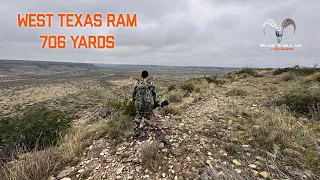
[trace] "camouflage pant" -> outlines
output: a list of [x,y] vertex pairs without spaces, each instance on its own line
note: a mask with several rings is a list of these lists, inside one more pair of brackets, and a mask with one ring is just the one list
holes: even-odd
[[149,127],[150,123],[149,123],[151,116],[151,112],[137,112],[134,119],[135,126],[134,127],[134,136],[137,137],[147,138],[148,136]]

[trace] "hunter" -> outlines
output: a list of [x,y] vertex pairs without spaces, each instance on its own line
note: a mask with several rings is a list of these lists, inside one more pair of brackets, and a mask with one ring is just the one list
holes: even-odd
[[133,92],[132,96],[135,103],[136,112],[134,120],[135,125],[134,128],[134,138],[140,138],[143,140],[148,139],[149,137],[148,133],[149,129],[150,121],[152,114],[152,110],[153,110],[156,103],[156,93],[154,84],[150,81],[149,75],[147,71],[143,71],[141,74],[141,79],[138,79],[138,82],[135,83]]

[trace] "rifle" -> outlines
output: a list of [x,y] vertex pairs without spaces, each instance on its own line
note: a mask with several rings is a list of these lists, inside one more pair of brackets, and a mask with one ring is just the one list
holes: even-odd
[[158,102],[157,100],[154,106],[154,110],[155,109],[158,107],[162,107],[170,105],[168,104],[170,103],[166,100],[165,100],[159,104],[159,100]]

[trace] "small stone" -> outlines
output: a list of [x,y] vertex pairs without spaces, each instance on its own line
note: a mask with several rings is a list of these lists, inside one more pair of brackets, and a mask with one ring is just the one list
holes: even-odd
[[235,159],[232,161],[236,166],[240,166],[242,164],[240,162]]
[[48,180],[56,180],[56,178],[51,176],[51,177],[48,178]]
[[212,156],[212,153],[210,152],[207,153],[208,156]]
[[162,149],[161,151],[165,153],[169,152],[168,151],[168,149]]
[[259,173],[263,178],[267,179],[269,177],[269,173],[265,171]]
[[120,176],[116,176],[116,179],[121,179],[123,177]]
[[63,178],[60,180],[71,180],[71,178],[67,177]]
[[206,164],[209,165],[211,165],[211,160],[206,160]]
[[62,178],[68,176],[73,170],[74,172],[74,167],[72,167],[67,169],[66,169],[60,172],[57,176],[57,178],[61,179]]
[[159,148],[162,149],[164,148],[164,143],[160,143]]
[[132,180],[133,178],[134,177],[129,175],[127,178],[128,180]]
[[260,161],[262,162],[266,162],[266,159],[260,156],[256,156],[255,158]]
[[257,167],[257,165],[253,164],[249,164],[249,167],[253,169],[256,169]]
[[239,169],[235,169],[235,171],[239,174],[241,174],[243,172]]
[[189,162],[192,160],[190,159],[192,158],[188,157],[185,159]]
[[247,145],[242,145],[243,148],[249,148],[251,146]]
[[116,170],[116,175],[120,175],[121,174],[124,167],[121,167]]
[[255,170],[251,170],[254,176],[256,176],[260,173],[259,172]]
[[142,166],[138,166],[135,168],[137,172],[140,172],[142,168]]
[[82,174],[83,173],[86,171],[84,169],[80,169],[79,171],[78,169],[78,173]]
[[166,174],[164,173],[162,173],[162,177],[165,178],[166,176]]

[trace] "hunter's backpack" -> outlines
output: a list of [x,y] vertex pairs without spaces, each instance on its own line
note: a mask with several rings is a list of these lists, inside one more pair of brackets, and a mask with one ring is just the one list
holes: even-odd
[[152,85],[144,79],[143,80],[138,82],[138,84],[136,88],[136,95],[135,106],[138,111],[151,111],[154,105],[154,101],[151,89]]

